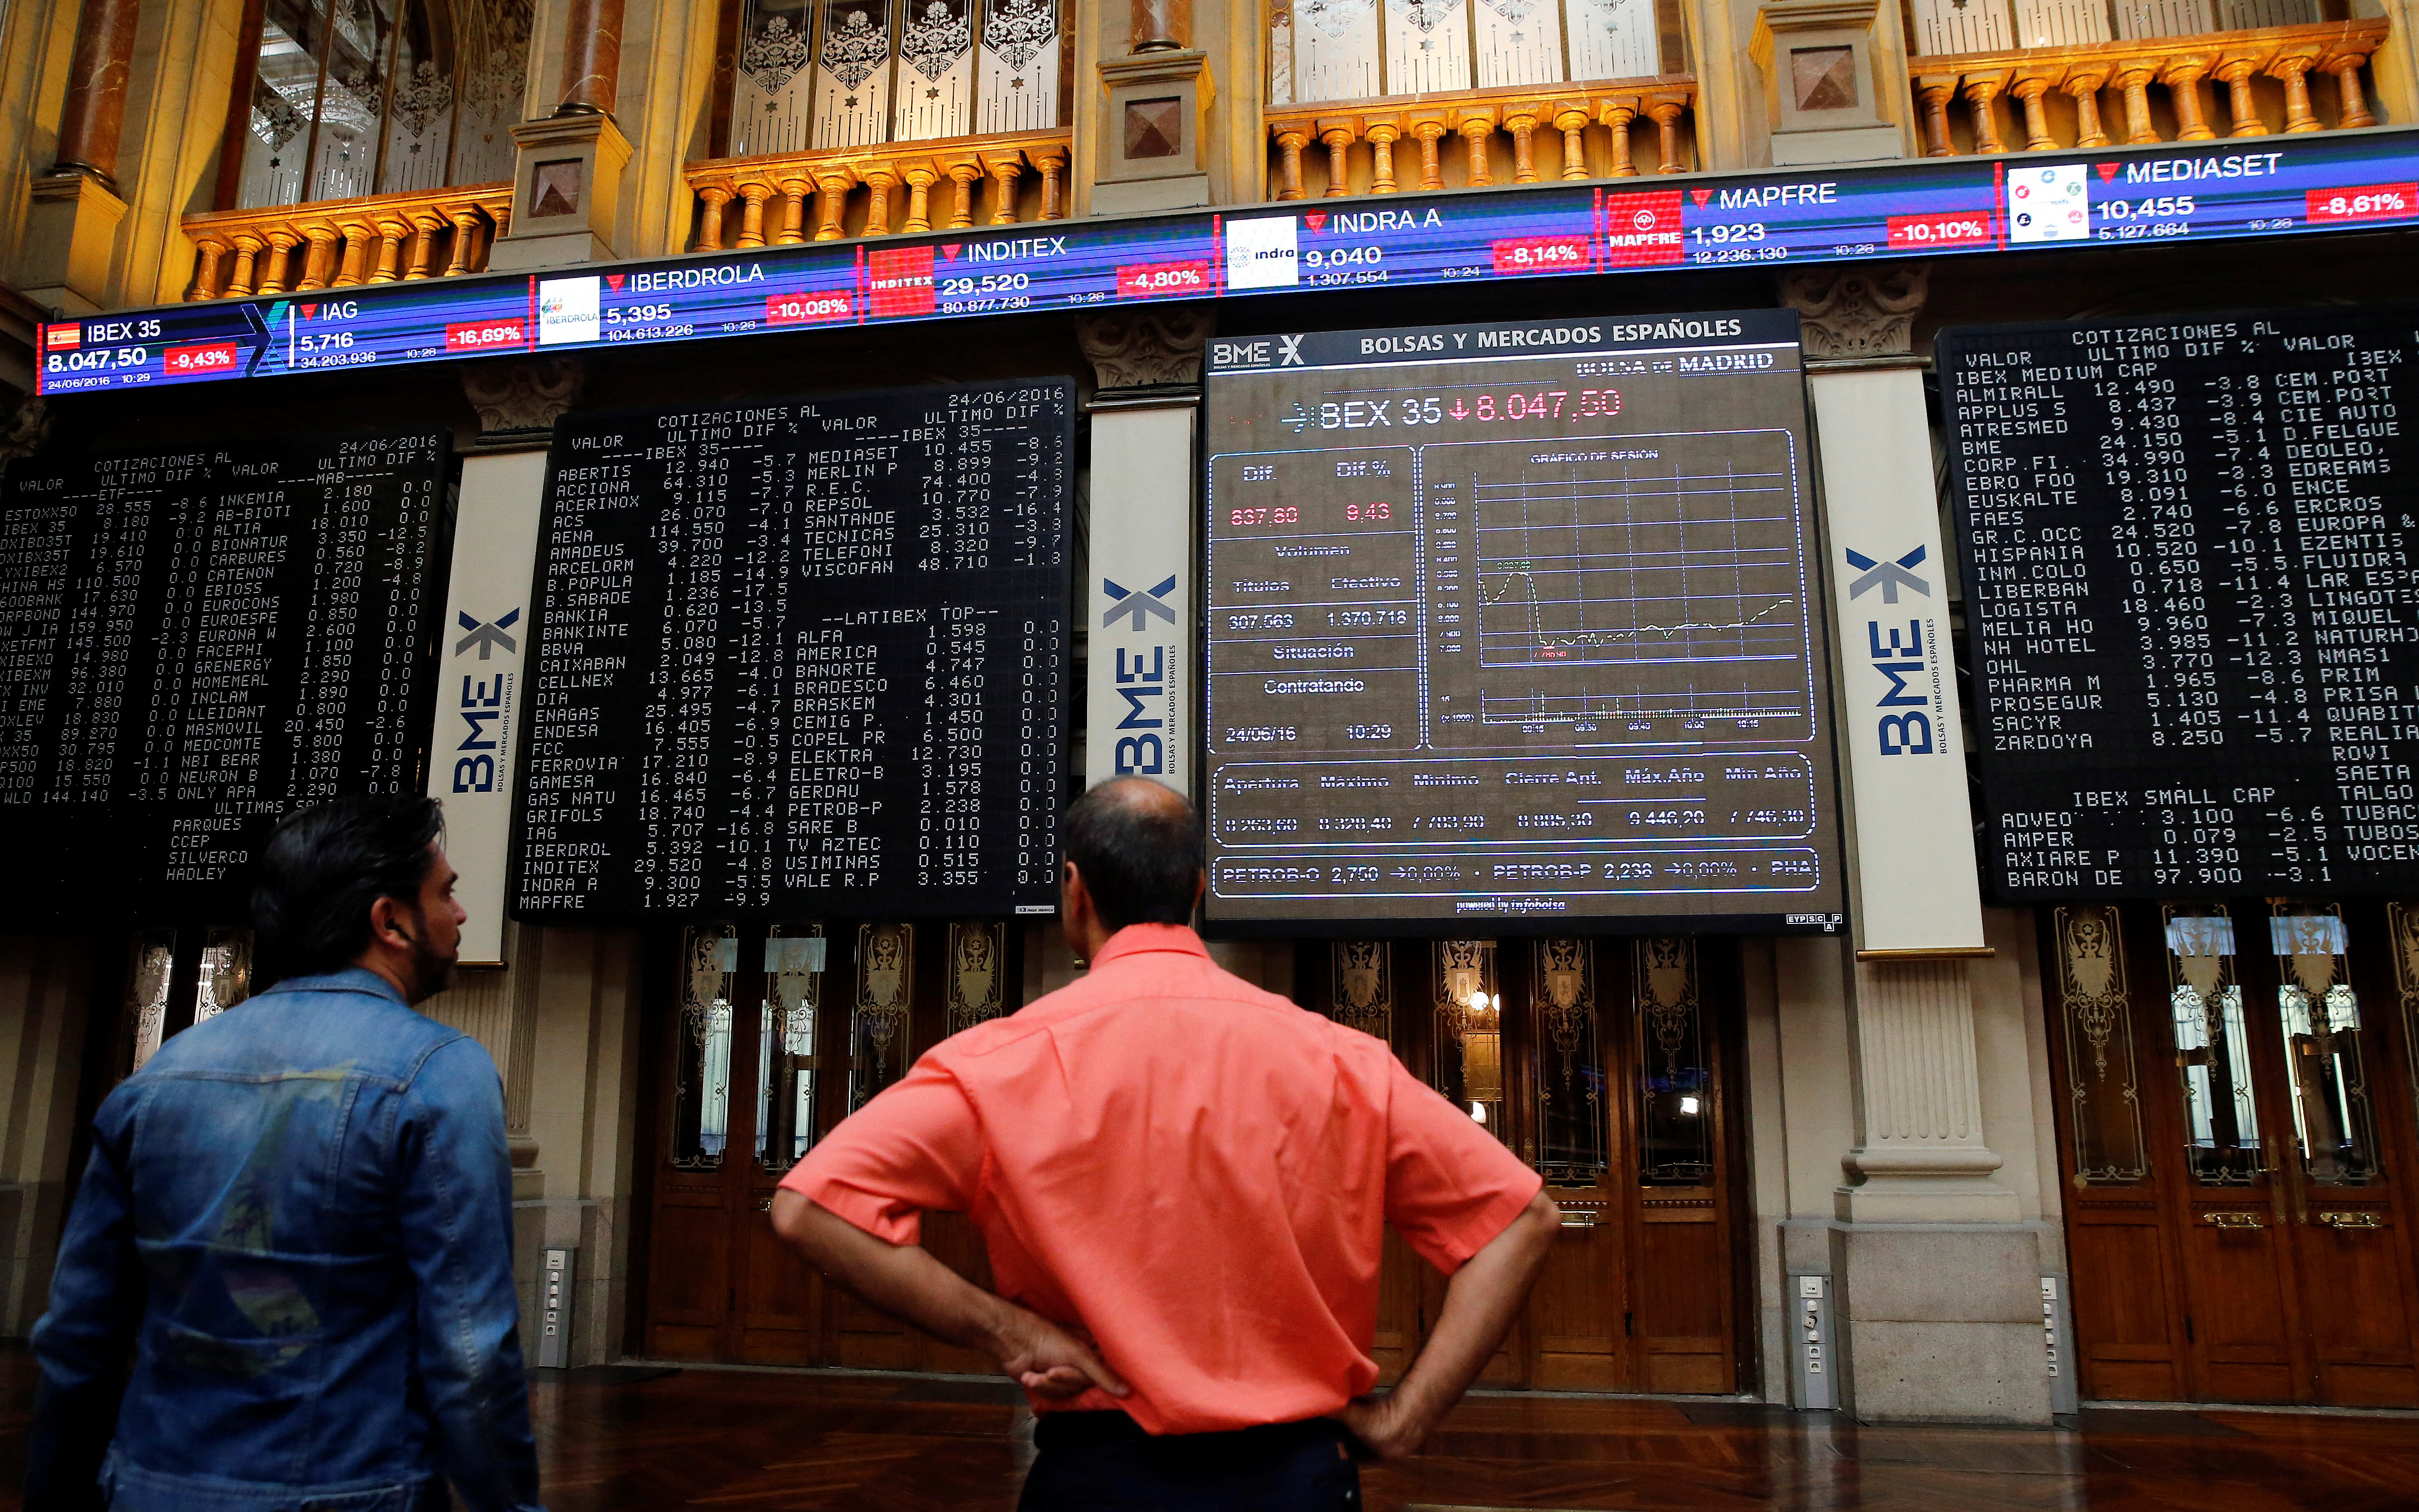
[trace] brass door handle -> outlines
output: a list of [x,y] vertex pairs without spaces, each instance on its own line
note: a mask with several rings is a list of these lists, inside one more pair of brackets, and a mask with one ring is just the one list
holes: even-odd
[[2212,1227],[2223,1229],[2261,1229],[2267,1227],[2267,1220],[2258,1212],[2244,1211],[2213,1211],[2205,1212],[2201,1215]]
[[773,1197],[770,1194],[757,1200],[756,1211],[762,1213],[769,1213],[773,1201]]
[[2317,1223],[2339,1231],[2353,1230],[2380,1230],[2385,1227],[2376,1211],[2322,1211],[2317,1214]]
[[1560,1222],[1563,1228],[1591,1228],[1597,1226],[1598,1220],[1596,1212],[1591,1209],[1564,1208]]

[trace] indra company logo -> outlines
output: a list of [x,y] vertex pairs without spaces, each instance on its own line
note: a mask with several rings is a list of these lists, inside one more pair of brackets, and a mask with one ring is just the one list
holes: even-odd
[[1225,225],[1227,289],[1235,291],[1297,286],[1300,279],[1299,219],[1294,214],[1232,221]]

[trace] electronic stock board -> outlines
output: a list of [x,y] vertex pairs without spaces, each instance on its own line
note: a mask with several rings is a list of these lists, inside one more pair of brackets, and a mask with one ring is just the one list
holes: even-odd
[[2419,137],[2406,131],[2361,131],[2078,153],[1923,161],[1889,165],[1688,177],[1664,186],[1541,186],[1355,199],[1327,209],[1280,208],[959,230],[909,238],[768,247],[577,271],[426,280],[205,302],[49,323],[42,328],[37,379],[46,394],[401,365],[504,353],[658,346],[764,332],[1333,288],[1428,285],[1626,271],[2283,236],[2419,224]]
[[450,514],[451,437],[426,432],[194,446],[171,452],[21,460],[10,465],[0,517],[0,813],[16,845],[8,886],[17,906],[42,914],[124,908],[228,923],[248,918],[249,862],[276,816],[338,794],[419,792],[442,594],[434,576]]
[[958,917],[1056,911],[1055,825],[1063,794],[1073,389],[1055,379],[564,417],[554,430],[541,532],[522,795],[515,819],[513,909],[534,920],[852,914]]
[[2400,426],[2401,407],[2419,402],[2419,311],[2385,307],[1944,331],[1937,344],[1950,444],[1986,810],[1985,876],[2008,901],[2413,890],[2419,878],[2419,447]]
[[1723,315],[1327,332],[1210,341],[1208,387],[1208,918],[1231,929],[1456,926],[1490,932],[1568,928],[1837,930],[1843,903],[1796,316],[1767,309]]

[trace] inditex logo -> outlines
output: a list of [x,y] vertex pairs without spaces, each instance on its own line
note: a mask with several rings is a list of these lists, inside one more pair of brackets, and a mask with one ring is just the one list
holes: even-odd
[[1289,287],[1299,285],[1299,222],[1296,216],[1287,215],[1229,222],[1226,226],[1227,286],[1230,290]]
[[929,245],[871,252],[866,260],[871,315],[877,317],[928,315],[935,312],[934,249]]

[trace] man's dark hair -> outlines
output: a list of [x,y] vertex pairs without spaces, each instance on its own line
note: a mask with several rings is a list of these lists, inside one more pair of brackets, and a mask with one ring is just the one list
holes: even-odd
[[1107,780],[1086,791],[1065,810],[1061,823],[1061,856],[1077,867],[1104,927],[1112,933],[1134,923],[1189,923],[1204,851],[1201,827],[1191,805],[1172,790],[1144,778]]
[[257,866],[252,902],[256,956],[264,981],[331,973],[350,966],[371,943],[371,906],[380,897],[393,898],[414,908],[432,860],[430,846],[443,832],[439,802],[428,796],[361,795],[336,799],[291,813],[275,827]]

